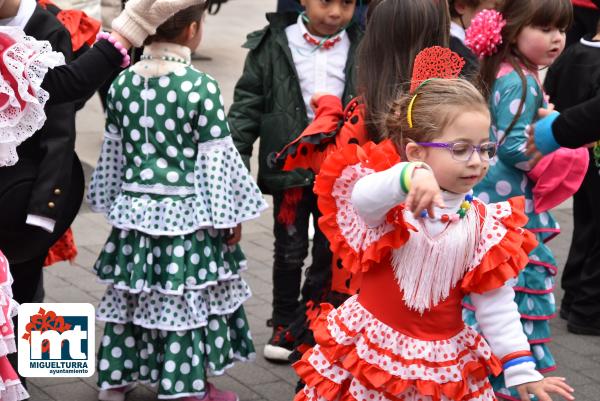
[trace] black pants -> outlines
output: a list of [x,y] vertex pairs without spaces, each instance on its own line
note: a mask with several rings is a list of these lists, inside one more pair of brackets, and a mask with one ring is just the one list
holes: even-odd
[[597,23],[600,16],[600,12],[597,10],[575,6],[574,9],[574,21],[572,26],[567,33],[566,42],[566,47],[578,42],[584,35],[596,33]]
[[287,326],[294,320],[296,312],[300,304],[299,300],[301,288],[302,269],[304,264],[304,259],[308,256],[309,242],[308,236],[309,216],[313,215],[315,232],[312,249],[312,264],[307,268],[305,284],[302,289],[303,299],[309,298],[311,292],[316,291],[322,286],[321,281],[326,281],[330,274],[332,254],[329,249],[329,244],[325,237],[318,227],[317,220],[320,215],[318,211],[316,195],[312,191],[312,187],[305,187],[303,191],[303,196],[298,205],[294,224],[287,226],[279,223],[277,219],[283,198],[283,192],[274,194],[273,198],[275,219],[273,231],[275,240],[274,245],[273,284],[273,307],[272,318],[274,328],[281,325]]
[[590,165],[580,189],[574,196],[573,207],[574,225],[573,236],[568,258],[562,277],[562,287],[565,292],[562,306],[567,308],[575,319],[600,319],[600,208],[600,180],[599,169],[595,166],[593,156],[590,156]]
[[14,281],[12,287],[13,293],[13,297],[19,304],[26,303],[36,303],[43,302],[44,295],[43,284],[43,264],[47,254],[44,254],[24,263],[14,264],[10,264],[10,270]]

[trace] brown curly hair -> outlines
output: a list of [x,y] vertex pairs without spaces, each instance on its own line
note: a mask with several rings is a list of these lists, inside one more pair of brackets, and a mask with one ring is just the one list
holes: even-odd
[[[412,94],[402,94],[390,105],[391,112],[381,118],[385,131],[386,136],[392,140],[402,157],[405,158],[404,150],[408,142],[429,142],[442,135],[442,131],[456,119],[460,113],[466,110],[471,111],[480,111],[489,116],[487,102],[475,86],[465,79],[431,79],[425,83]],[[412,109],[412,128],[408,122],[408,109],[411,101],[416,94]]]

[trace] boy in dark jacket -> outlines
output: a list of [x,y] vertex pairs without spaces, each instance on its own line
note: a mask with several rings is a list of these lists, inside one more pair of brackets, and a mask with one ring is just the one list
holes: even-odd
[[[319,214],[315,195],[312,190],[314,175],[309,170],[282,171],[273,163],[275,154],[300,134],[315,116],[309,102],[315,92],[327,92],[339,96],[345,104],[355,97],[354,86],[354,53],[361,36],[360,29],[351,22],[357,0],[300,0],[305,9],[304,13],[266,14],[269,24],[263,29],[249,34],[244,47],[249,49],[243,73],[236,86],[233,103],[228,117],[234,141],[248,168],[254,142],[260,137],[258,183],[264,193],[273,195],[274,215],[273,311],[272,315],[273,335],[263,351],[266,359],[285,362],[292,350],[293,339],[285,335],[285,327],[291,323],[299,303],[301,276],[303,263],[308,253],[308,227],[311,214],[316,222]],[[328,243],[316,226],[312,254],[312,264],[308,269],[308,282],[311,275],[330,268],[331,256]]]
[[[600,201],[600,177],[599,172],[600,160],[594,158],[594,151],[590,150],[590,162],[587,173],[579,190],[574,196],[573,208],[574,222],[573,236],[569,255],[562,276],[562,286],[565,291],[560,312],[561,317],[568,320],[567,328],[570,332],[578,334],[600,335],[600,229],[600,212],[598,208]],[[600,95],[600,23],[598,23],[596,35],[586,35],[577,43],[570,46],[550,69],[545,82],[545,88],[557,110],[562,111]]]

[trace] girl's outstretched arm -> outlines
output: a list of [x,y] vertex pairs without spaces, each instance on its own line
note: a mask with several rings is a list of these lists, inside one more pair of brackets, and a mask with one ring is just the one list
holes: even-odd
[[545,378],[535,369],[536,365],[533,358],[527,356],[530,350],[530,346],[523,331],[517,306],[514,300],[514,290],[508,284],[496,289],[480,294],[472,293],[471,297],[476,310],[476,315],[481,329],[493,351],[503,362],[505,382],[507,387],[516,387],[523,401],[530,401],[529,394],[535,394],[539,401],[552,401],[548,393],[559,394],[567,400],[573,400],[572,389],[563,378],[550,377]]
[[431,215],[433,214],[433,206],[444,207],[439,186],[428,166],[423,163],[409,163],[403,162],[395,165],[387,170],[365,176],[356,183],[352,193],[352,203],[357,212],[367,225],[375,227],[383,223],[386,215],[390,210],[399,204],[405,202],[407,208],[413,212],[416,218],[424,210],[428,210]]

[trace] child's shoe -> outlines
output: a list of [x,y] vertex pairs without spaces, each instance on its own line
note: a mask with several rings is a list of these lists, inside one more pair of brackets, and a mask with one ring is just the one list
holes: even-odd
[[273,334],[266,345],[264,346],[263,355],[266,360],[276,363],[289,363],[289,357],[292,353],[294,348],[294,338],[286,327],[282,326],[278,326],[273,329]]
[[190,396],[181,398],[177,398],[177,401],[239,401],[239,397],[236,393],[232,391],[222,390],[217,389],[213,384],[207,383],[208,390],[205,395],[205,396],[201,398],[196,396]]
[[135,388],[135,384],[133,383],[120,387],[112,388],[110,389],[100,390],[98,396],[98,400],[103,401],[124,401],[126,398],[126,394],[131,391]]

